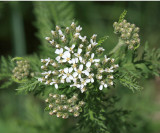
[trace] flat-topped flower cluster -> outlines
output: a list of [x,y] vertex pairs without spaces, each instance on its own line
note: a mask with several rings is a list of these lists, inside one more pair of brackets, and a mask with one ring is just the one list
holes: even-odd
[[49,96],[50,97],[46,99],[45,102],[48,103],[48,109],[50,110],[49,114],[52,115],[56,115],[58,117],[62,117],[60,118],[66,119],[70,116],[78,117],[82,111],[82,107],[84,106],[85,102],[83,101],[79,101],[78,96],[78,94],[74,94],[71,98],[67,98],[67,96],[65,95],[54,94],[50,93]]
[[108,86],[113,85],[113,79],[114,79],[113,75],[114,69],[118,67],[118,65],[114,64],[114,59],[108,58],[105,54],[103,58],[98,58],[105,49],[103,47],[99,46],[96,40],[97,35],[95,34],[91,37],[89,41],[88,41],[86,36],[82,37],[80,33],[82,29],[80,26],[76,27],[76,23],[72,22],[71,27],[66,27],[65,31],[59,28],[61,27],[57,26],[55,31],[51,30],[52,36],[53,37],[46,37],[46,39],[55,49],[55,54],[57,55],[55,59],[53,59],[50,57],[46,59],[40,59],[43,64],[40,69],[46,70],[42,73],[42,77],[38,79],[41,83],[42,82],[47,85],[54,85],[57,90],[59,85],[59,84],[63,84],[66,83],[70,85],[70,87],[75,87],[81,90],[82,93],[87,90],[87,86],[94,83],[99,84],[99,89],[101,90],[104,88],[102,87],[107,88]]

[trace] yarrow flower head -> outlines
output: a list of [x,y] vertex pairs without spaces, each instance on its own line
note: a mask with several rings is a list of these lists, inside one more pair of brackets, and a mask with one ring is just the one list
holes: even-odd
[[87,90],[88,86],[89,86],[94,83],[99,86],[98,87],[100,91],[101,90],[108,87],[113,85],[113,78],[114,80],[113,74],[115,70],[115,69],[119,66],[114,64],[114,59],[110,58],[109,58],[105,55],[104,54],[104,58],[98,58],[105,49],[103,47],[99,46],[96,40],[97,35],[95,33],[87,42],[87,38],[86,36],[82,36],[80,32],[83,29],[80,26],[76,27],[76,24],[73,22],[70,27],[66,27],[64,30],[57,26],[55,31],[51,30],[52,36],[53,37],[46,37],[46,39],[55,49],[56,58],[54,59],[50,57],[46,59],[41,59],[42,64],[41,69],[45,71],[41,74],[43,76],[38,79],[38,80],[43,83],[47,85],[54,85],[56,89],[58,89],[60,84],[64,84],[65,83],[69,84],[70,87],[75,87],[81,90],[82,93]]
[[47,107],[50,112],[48,113],[51,115],[56,115],[58,117],[62,117],[60,118],[66,119],[70,116],[78,117],[82,111],[82,107],[84,106],[85,102],[81,101],[78,100],[78,94],[74,94],[71,98],[67,98],[67,96],[66,95],[52,94],[50,93],[48,98],[44,101],[47,103],[48,103],[48,107]]
[[16,62],[17,66],[14,68],[12,72],[13,72],[13,77],[18,80],[22,80],[29,77],[29,76],[33,76],[33,73],[31,73],[31,68],[29,62],[26,60],[20,60]]
[[138,34],[140,29],[138,28],[140,27],[136,27],[135,24],[131,24],[129,23],[125,20],[121,21],[123,22],[117,23],[119,22],[114,22],[113,25],[114,29],[114,33],[119,34],[120,34],[120,38],[126,42],[124,43],[128,45],[128,49],[132,49],[136,47],[140,44],[140,41],[139,34]]

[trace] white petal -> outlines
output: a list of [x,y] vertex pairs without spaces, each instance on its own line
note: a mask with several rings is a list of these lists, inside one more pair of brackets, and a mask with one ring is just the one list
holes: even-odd
[[77,84],[76,87],[79,88],[82,86],[79,84]]
[[104,87],[107,88],[107,84],[104,84]]
[[73,60],[74,59],[68,61],[69,64],[73,64]]
[[83,70],[83,66],[82,63],[79,67],[80,70]]
[[99,90],[102,90],[103,89],[103,85],[100,85]]
[[71,75],[68,77],[72,80],[73,80],[73,76]]
[[64,48],[69,51],[70,50],[66,45]]
[[82,87],[81,92],[82,93],[85,91]]
[[71,55],[69,51],[65,51],[62,57],[63,58],[68,58],[66,57],[70,58]]
[[56,59],[58,62],[60,60],[60,56],[57,56]]
[[65,79],[67,76],[65,73],[62,77],[62,79]]
[[80,75],[79,73],[78,78],[81,79],[81,74]]
[[76,53],[73,54],[77,57],[78,57],[78,54]]
[[73,77],[77,77],[78,73],[76,72],[74,72],[73,75]]
[[71,81],[69,77],[67,78],[66,79],[67,84],[68,82],[72,82]]
[[46,74],[45,79],[47,79],[49,75],[47,75]]
[[68,68],[64,68],[64,72],[67,73],[68,73],[69,69]]
[[101,60],[99,59],[94,59],[94,62],[99,62]]
[[75,63],[78,63],[78,58],[75,58]]
[[67,62],[67,60],[65,59],[63,59],[62,62]]
[[72,49],[76,46],[73,44],[72,47]]
[[42,82],[44,80],[42,78],[38,78],[38,81]]
[[81,63],[82,61],[82,57],[80,55],[79,59]]
[[58,84],[55,84],[55,88],[58,89]]
[[86,66],[89,68],[91,66],[91,62],[87,62]]
[[91,80],[92,84],[94,81],[94,79],[92,77]]
[[74,70],[73,69],[71,66],[69,69],[69,73],[70,73]]
[[51,82],[50,85],[53,85],[54,83],[55,82]]
[[59,53],[62,54],[63,52],[63,48],[60,48],[60,49]]
[[82,51],[82,49],[78,48],[78,53],[80,54]]
[[82,73],[86,74],[85,75],[89,76],[89,72],[86,70],[85,69]]
[[91,58],[94,58],[94,53],[92,53],[91,56]]
[[55,53],[58,54],[60,54],[60,50],[58,49],[56,49]]
[[89,83],[90,81],[90,79],[86,79],[86,83]]

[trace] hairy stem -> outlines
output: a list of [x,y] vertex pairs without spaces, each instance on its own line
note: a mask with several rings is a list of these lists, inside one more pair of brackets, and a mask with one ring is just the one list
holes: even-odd
[[109,54],[110,55],[116,52],[120,47],[124,45],[124,41],[123,40],[119,38],[118,44],[115,46]]

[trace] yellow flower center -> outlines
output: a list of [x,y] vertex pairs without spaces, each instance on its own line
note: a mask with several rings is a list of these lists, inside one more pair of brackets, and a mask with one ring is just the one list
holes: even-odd
[[77,73],[78,72],[80,75],[82,72],[82,71],[78,69]]
[[76,68],[76,64],[73,64],[73,67]]
[[68,61],[71,59],[69,58],[65,59]]
[[64,55],[62,53],[58,56],[62,57]]

